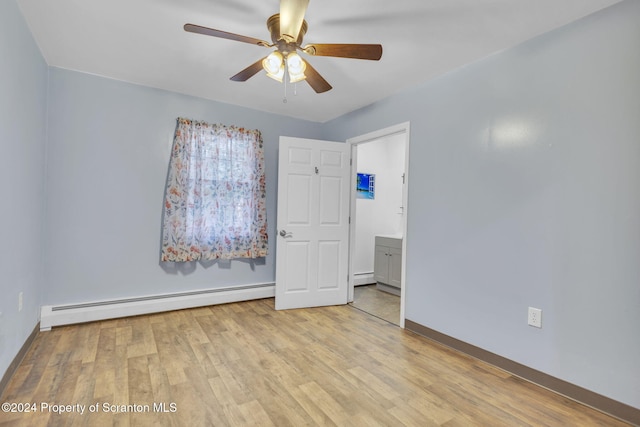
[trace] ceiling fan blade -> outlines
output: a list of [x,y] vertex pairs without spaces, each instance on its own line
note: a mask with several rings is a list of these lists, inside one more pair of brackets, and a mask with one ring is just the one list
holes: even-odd
[[184,24],[184,31],[200,34],[221,38],[242,42],[257,45],[269,47],[271,45],[266,41],[250,37],[231,33],[215,29],[200,26],[192,24]]
[[313,88],[316,93],[322,93],[331,90],[332,86],[306,61],[304,61],[306,64],[305,74],[307,83]]
[[253,76],[263,69],[262,62],[264,58],[262,58],[251,65],[230,78],[230,80],[235,81],[242,82],[246,81]]
[[378,44],[308,44],[301,49],[308,54],[318,56],[341,57],[348,58],[374,60],[379,60],[382,55],[382,46]]
[[290,41],[294,41],[298,39],[299,32],[303,22],[307,7],[308,7],[309,0],[280,0],[280,37],[290,38]]

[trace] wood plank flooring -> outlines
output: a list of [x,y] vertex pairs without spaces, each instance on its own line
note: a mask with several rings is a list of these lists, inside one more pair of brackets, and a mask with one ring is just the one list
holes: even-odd
[[[628,425],[459,353],[348,306],[281,311],[274,311],[273,298],[56,328],[39,335],[5,391],[0,402],[36,404],[36,413],[0,413],[0,426],[317,426],[602,426]],[[72,405],[61,415],[41,405]],[[84,405],[84,414],[76,412]]]

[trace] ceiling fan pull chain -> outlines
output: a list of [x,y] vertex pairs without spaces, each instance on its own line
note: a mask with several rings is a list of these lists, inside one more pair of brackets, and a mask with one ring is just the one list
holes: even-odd
[[284,87],[284,94],[283,103],[287,103],[287,81],[288,73],[285,68],[285,72],[283,77]]

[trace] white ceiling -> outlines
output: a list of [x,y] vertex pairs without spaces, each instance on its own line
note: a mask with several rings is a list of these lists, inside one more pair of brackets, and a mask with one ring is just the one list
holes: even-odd
[[372,103],[400,90],[430,79],[563,25],[620,1],[614,0],[311,0],[306,15],[309,29],[304,39],[306,43],[379,43],[383,45],[383,56],[379,62],[339,58],[305,57],[334,88],[328,92],[318,95],[304,82],[297,84],[297,96],[292,85],[287,86],[288,103],[283,103],[284,85],[268,78],[262,71],[245,83],[233,82],[228,78],[270,52],[263,47],[184,32],[183,24],[191,23],[270,41],[265,19],[279,11],[279,0],[17,0],[37,43],[49,65],[93,74],[303,119],[323,122]]

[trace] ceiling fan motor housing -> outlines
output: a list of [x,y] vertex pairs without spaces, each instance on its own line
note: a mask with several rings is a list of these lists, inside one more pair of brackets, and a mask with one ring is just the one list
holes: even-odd
[[304,35],[306,34],[308,27],[307,23],[304,19],[297,38],[294,42],[293,37],[286,35],[280,36],[280,14],[273,14],[267,21],[267,27],[271,35],[271,40],[281,53],[285,55],[296,50],[301,45]]

